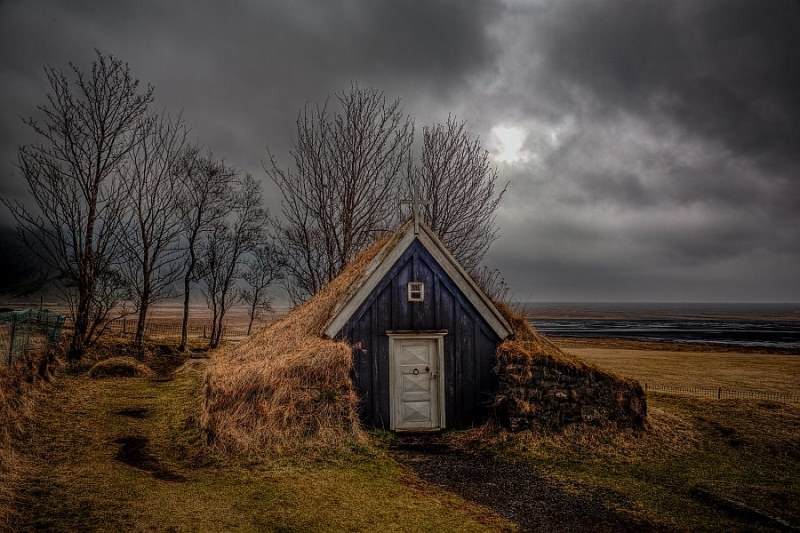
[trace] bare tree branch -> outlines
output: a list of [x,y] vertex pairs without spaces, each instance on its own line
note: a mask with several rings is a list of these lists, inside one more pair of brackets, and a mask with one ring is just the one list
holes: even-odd
[[197,147],[186,151],[181,161],[184,193],[181,210],[181,222],[187,256],[185,268],[183,272],[183,314],[180,350],[185,350],[187,346],[190,296],[191,284],[199,279],[197,269],[200,252],[199,247],[205,235],[214,229],[216,224],[224,219],[231,186],[236,176],[236,170],[226,165],[224,161],[215,159],[211,153],[201,156]]
[[112,56],[105,56],[98,51],[88,76],[72,64],[70,76],[50,66],[45,69],[52,93],[47,94],[47,103],[38,107],[42,116],[41,121],[30,118],[24,121],[39,135],[40,142],[20,147],[18,151],[18,167],[26,180],[37,210],[32,210],[19,203],[3,200],[16,218],[19,237],[50,267],[59,273],[63,290],[68,292],[74,327],[69,356],[79,359],[98,328],[97,322],[108,315],[106,297],[110,297],[105,280],[114,278],[119,259],[119,245],[115,235],[121,223],[124,209],[124,197],[117,173],[140,141],[138,126],[153,98],[153,89],[150,85],[140,91],[138,80],[131,77],[127,64]]
[[187,170],[182,158],[186,155],[185,143],[186,129],[180,117],[174,119],[164,113],[147,117],[141,124],[141,142],[134,148],[124,171],[124,190],[127,201],[127,215],[119,236],[124,258],[121,270],[138,314],[137,327],[133,342],[135,346],[142,347],[148,310],[152,304],[171,296],[175,283],[183,273],[183,265],[179,263],[182,253],[179,242],[182,229],[182,201],[185,194],[181,172]]
[[415,162],[410,155],[414,132],[413,121],[403,113],[398,100],[387,104],[382,92],[372,88],[362,89],[354,85],[349,92],[335,96],[341,111],[330,113],[327,105],[310,109],[308,105],[299,113],[293,151],[294,169],[281,169],[272,155],[265,170],[282,192],[282,219],[277,225],[277,241],[285,262],[287,291],[295,303],[306,299],[332,280],[352,259],[385,231],[397,226],[400,194],[409,194],[415,181],[427,205],[422,216],[466,269],[476,270],[496,236],[495,213],[508,185],[498,188],[498,177],[479,141],[470,137],[463,122],[449,116],[446,123],[423,128],[421,158]]
[[508,185],[497,191],[497,171],[490,166],[487,152],[483,150],[478,139],[471,139],[463,122],[449,116],[446,123],[423,128],[423,142],[421,159],[414,169],[413,177],[417,182],[421,195],[431,203],[424,207],[423,218],[463,266],[469,271],[475,270],[497,236],[495,224],[495,212]]
[[226,312],[239,300],[240,293],[235,290],[236,281],[242,276],[242,270],[245,257],[256,248],[268,222],[268,215],[262,206],[261,185],[248,173],[243,180],[234,185],[228,204],[229,213],[227,217],[216,222],[205,236],[201,249],[201,258],[199,264],[199,270],[209,308],[212,312],[212,329],[209,345],[216,348],[221,340]]
[[249,320],[247,334],[250,335],[254,321],[262,317],[264,312],[272,310],[272,299],[267,291],[272,284],[283,277],[283,258],[272,241],[264,236],[246,261],[242,277],[246,287],[240,291],[241,298],[248,306],[248,314]]
[[413,122],[404,113],[398,100],[387,102],[382,92],[371,88],[362,89],[354,84],[348,92],[335,96],[341,111],[330,114],[326,106],[310,109],[307,105],[297,118],[297,135],[292,153],[295,170],[280,169],[272,155],[266,171],[281,191],[283,220],[277,227],[280,248],[285,258],[289,295],[296,303],[313,294],[335,277],[347,263],[375,239],[377,229],[388,230],[396,225],[398,212],[396,206],[401,185],[399,174],[406,169],[413,136]]

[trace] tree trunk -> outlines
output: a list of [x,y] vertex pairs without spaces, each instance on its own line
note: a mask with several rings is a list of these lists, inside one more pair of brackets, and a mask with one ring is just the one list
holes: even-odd
[[68,354],[69,360],[80,360],[85,352],[89,327],[89,298],[85,290],[79,289],[77,307],[75,313],[73,327],[73,333]]
[[134,339],[133,345],[138,348],[142,348],[144,339],[146,323],[146,319],[149,306],[148,302],[146,300],[141,302],[138,318],[136,331]]
[[190,298],[190,291],[191,271],[189,270],[184,278],[184,291],[183,314],[181,333],[181,341],[178,350],[183,353],[187,348],[188,338],[189,304]]
[[84,336],[88,326],[88,321],[87,317],[80,317],[76,315],[73,326],[74,330],[69,349],[68,356],[69,360],[80,360],[85,350]]
[[189,244],[189,252],[190,258],[186,273],[184,277],[184,293],[183,314],[181,334],[181,341],[178,350],[183,353],[187,350],[188,336],[189,307],[190,297],[190,285],[196,262],[196,258],[194,249],[194,245],[196,237],[196,231],[191,236]]
[[224,306],[220,311],[217,328],[216,329],[216,338],[215,342],[214,347],[215,348],[219,347],[222,338],[224,327],[224,321],[225,311]]
[[218,344],[217,343],[217,325],[218,311],[217,306],[214,302],[212,305],[212,318],[211,331],[209,341],[209,348],[216,348]]
[[260,291],[258,287],[255,287],[253,293],[252,302],[249,314],[249,320],[247,332],[247,336],[250,336],[252,327],[256,313],[260,295]]

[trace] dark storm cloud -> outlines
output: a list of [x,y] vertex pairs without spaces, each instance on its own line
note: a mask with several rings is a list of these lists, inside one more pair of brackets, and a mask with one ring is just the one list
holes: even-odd
[[787,0],[764,2],[743,1],[665,2],[647,2],[628,0],[613,3],[571,2],[559,4],[558,20],[563,22],[538,43],[545,47],[549,70],[565,83],[574,83],[590,91],[605,109],[613,113],[621,109],[653,115],[661,114],[706,137],[725,142],[735,153],[753,155],[766,165],[773,165],[777,157],[789,157],[793,163],[800,148],[800,33],[800,4]]
[[[643,289],[645,279],[657,280],[675,298],[759,298],[759,293],[788,299],[800,297],[800,280],[795,270],[800,264],[800,96],[800,3],[786,1],[764,2],[749,1],[655,2],[624,0],[606,1],[514,2],[496,30],[505,47],[499,75],[479,88],[487,103],[475,116],[486,130],[499,123],[525,129],[524,158],[500,166],[513,185],[499,218],[508,230],[494,248],[494,260],[504,270],[517,273],[514,284],[547,272],[560,289],[533,280],[534,288],[550,294],[591,285],[593,290],[578,289],[590,298],[625,294],[622,285]],[[520,241],[529,245],[521,253]]]
[[[390,98],[402,95],[411,108],[416,100],[427,102],[445,99],[463,88],[468,75],[493,62],[498,51],[486,32],[486,24],[497,17],[500,7],[494,2],[417,2],[364,1],[284,3],[280,2],[132,2],[128,3],[60,2],[41,3],[5,2],[0,8],[0,43],[5,51],[0,72],[3,77],[1,155],[4,163],[13,158],[15,146],[31,138],[16,116],[33,114],[35,105],[43,101],[46,88],[41,70],[44,63],[66,68],[68,60],[86,68],[94,47],[128,61],[135,76],[156,86],[157,104],[175,112],[182,110],[193,136],[241,168],[258,174],[267,144],[280,155],[288,150],[298,109],[307,102],[324,102],[325,96],[349,88],[351,81],[384,89]],[[12,184],[10,190],[17,193],[22,187]],[[9,165],[3,165],[3,174],[9,173]]]
[[[289,3],[248,0],[225,3],[199,2],[0,2],[0,157],[1,193],[23,197],[24,187],[9,163],[17,145],[32,140],[17,115],[29,115],[44,98],[43,65],[65,66],[70,59],[85,67],[95,47],[127,60],[136,76],[155,85],[158,106],[183,113],[194,137],[236,166],[262,177],[266,145],[285,163],[298,109],[357,83],[383,88],[389,98],[400,97],[419,127],[457,113],[494,153],[502,179],[512,182],[498,214],[501,236],[486,259],[509,277],[517,297],[543,299],[800,300],[800,48],[800,3],[787,0],[718,0],[663,2],[640,0],[518,0],[474,2],[321,1]],[[521,133],[521,152],[502,156],[498,125]],[[275,210],[278,199],[265,180],[269,205]]]

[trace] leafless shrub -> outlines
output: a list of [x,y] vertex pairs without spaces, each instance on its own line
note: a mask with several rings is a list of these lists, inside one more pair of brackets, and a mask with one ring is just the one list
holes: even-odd
[[488,266],[481,266],[471,272],[471,274],[474,280],[485,294],[494,302],[499,303],[507,303],[506,300],[510,287],[498,269],[489,268]]

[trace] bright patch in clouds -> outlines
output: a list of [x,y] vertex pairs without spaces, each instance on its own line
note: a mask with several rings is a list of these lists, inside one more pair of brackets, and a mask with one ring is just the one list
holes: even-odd
[[527,136],[526,130],[523,127],[498,125],[494,127],[491,131],[495,147],[495,153],[494,158],[498,161],[512,163],[522,160],[528,159],[522,148]]

